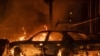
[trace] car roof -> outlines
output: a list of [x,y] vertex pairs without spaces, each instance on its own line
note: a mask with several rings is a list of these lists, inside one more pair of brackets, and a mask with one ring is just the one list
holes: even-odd
[[47,32],[49,33],[52,32],[65,33],[69,35],[71,36],[69,37],[71,37],[75,40],[81,39],[84,40],[89,39],[88,35],[84,34],[86,33],[75,31],[53,31],[50,30],[46,31],[41,31],[35,34],[31,37],[30,38],[29,40],[32,40],[32,38],[35,38],[33,37],[40,33]]

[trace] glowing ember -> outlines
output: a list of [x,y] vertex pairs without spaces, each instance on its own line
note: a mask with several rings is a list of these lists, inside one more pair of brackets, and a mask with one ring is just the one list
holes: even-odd
[[42,43],[38,44],[41,46],[44,44]]
[[23,36],[18,39],[21,41],[25,40],[25,36]]
[[25,36],[26,34],[26,32],[24,27],[22,27],[22,29],[24,33]]
[[62,52],[64,49],[65,48],[61,48],[60,50],[59,48],[59,51],[57,55],[58,56],[62,56]]
[[12,49],[10,50],[11,54],[14,54],[14,50]]
[[23,32],[23,36],[19,37],[20,42],[21,41],[25,40],[26,32],[24,27],[22,27]]
[[46,29],[44,30],[48,30],[48,29],[47,25],[42,26]]
[[60,49],[57,56],[61,56],[61,51]]
[[20,56],[24,56],[21,52],[20,55]]
[[10,55],[13,55],[14,53],[14,48],[16,47],[18,46],[13,46],[15,47],[10,49]]
[[46,35],[46,33],[43,33],[42,36],[39,37],[40,41],[44,41],[45,38],[44,38]]

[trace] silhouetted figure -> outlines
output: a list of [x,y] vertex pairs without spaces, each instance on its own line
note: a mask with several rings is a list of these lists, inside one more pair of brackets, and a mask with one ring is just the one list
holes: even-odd
[[21,51],[20,47],[15,47],[14,50],[14,56],[20,56]]
[[64,50],[62,52],[62,56],[70,56],[70,54],[72,50],[74,39],[68,35],[67,36],[66,32],[62,33],[64,34],[63,38],[61,44],[62,42],[62,48],[64,48]]
[[2,56],[5,49],[5,46],[10,43],[9,42],[7,39],[0,39],[0,56]]

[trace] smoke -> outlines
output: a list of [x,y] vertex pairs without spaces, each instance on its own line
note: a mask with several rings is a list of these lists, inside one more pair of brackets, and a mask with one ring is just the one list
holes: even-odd
[[[4,18],[2,21],[1,23],[0,21],[0,25],[4,27],[1,27],[0,30],[3,30],[3,34],[1,31],[0,35],[1,34],[4,36],[0,36],[1,37],[5,36],[7,38],[11,40],[13,39],[17,39],[17,37],[20,37],[18,36],[23,35],[23,32],[22,27],[24,27],[27,34],[27,36],[29,36],[33,34],[35,32],[42,31],[40,30],[44,29],[43,27],[44,23],[45,25],[49,25],[48,23],[49,19],[48,21],[49,17],[49,6],[43,1],[45,0],[8,0],[6,4],[7,4],[6,7]],[[63,19],[65,15],[67,10],[69,10],[68,7],[69,9],[69,4],[70,0],[54,0],[53,3],[53,9],[52,7],[53,11],[52,9],[53,13],[53,24],[55,24],[57,20],[58,21],[60,18],[62,21],[62,17]]]
[[[6,38],[15,39],[19,36],[23,34],[22,27],[24,27],[27,33],[27,35],[35,31],[35,30],[39,30],[37,29],[43,26],[40,26],[47,23],[46,20],[48,17],[48,7],[44,2],[43,0],[9,0],[6,6],[7,10],[6,8],[4,19],[5,18],[2,22],[1,25],[4,26],[0,28],[6,27],[5,28],[8,30],[3,29],[1,29],[5,31],[1,32],[3,36],[4,34]],[[7,34],[2,33],[4,32]]]

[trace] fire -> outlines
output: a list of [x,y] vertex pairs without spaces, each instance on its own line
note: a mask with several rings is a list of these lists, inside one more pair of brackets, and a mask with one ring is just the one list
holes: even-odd
[[[43,33],[39,35],[32,39],[34,41],[44,41],[47,34],[48,33]],[[43,27],[47,32],[48,28],[47,25],[43,25]]]
[[65,48],[60,48],[62,49],[59,49],[57,56],[62,56],[62,52],[64,49]]
[[57,56],[61,56],[61,52],[60,49]]
[[[14,52],[15,54],[14,49],[17,47],[19,46],[15,46],[9,50],[9,56],[14,56]],[[20,52],[20,56],[24,56],[22,52]]]
[[42,33],[41,35],[37,36],[34,38],[33,37],[33,41],[44,41],[46,36],[46,33]]
[[44,38],[46,35],[46,33],[43,33],[39,38],[40,41],[44,41],[45,38]]
[[48,29],[47,25],[42,26],[46,29],[44,30],[48,30]]
[[23,36],[19,37],[20,42],[21,41],[25,40],[26,32],[24,27],[22,27],[23,32]]
[[25,36],[21,36],[23,37],[19,37],[20,42],[21,41],[25,40]]
[[25,36],[26,34],[26,32],[24,27],[22,27],[23,33]]
[[16,47],[18,46],[14,46],[14,48],[12,48],[11,48],[9,52],[10,52],[10,55],[13,55],[14,53],[14,49]]
[[10,55],[13,55],[14,54],[14,50],[12,48],[10,51]]

